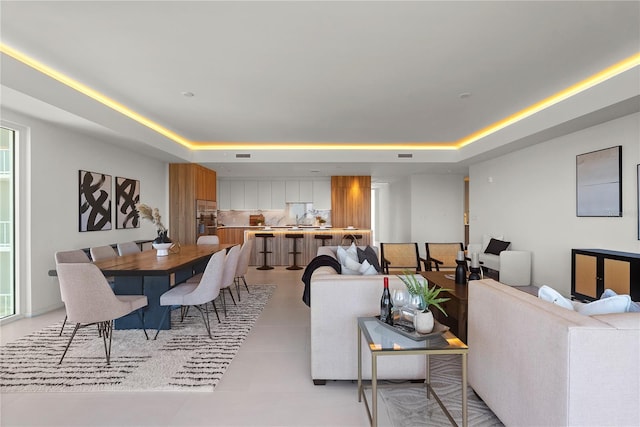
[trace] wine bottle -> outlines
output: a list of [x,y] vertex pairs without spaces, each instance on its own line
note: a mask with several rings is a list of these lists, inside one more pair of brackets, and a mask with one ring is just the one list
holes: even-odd
[[392,313],[393,305],[389,289],[389,284],[388,277],[384,277],[384,286],[380,304],[380,319],[381,321],[390,325],[393,325],[393,317]]

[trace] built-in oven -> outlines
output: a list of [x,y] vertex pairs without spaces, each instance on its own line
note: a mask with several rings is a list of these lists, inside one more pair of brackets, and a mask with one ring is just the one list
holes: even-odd
[[196,200],[196,236],[198,237],[204,235],[215,235],[217,232],[217,205],[215,201],[201,200]]

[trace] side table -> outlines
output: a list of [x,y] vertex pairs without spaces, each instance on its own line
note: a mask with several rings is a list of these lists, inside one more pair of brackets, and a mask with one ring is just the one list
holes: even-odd
[[[420,340],[414,340],[403,335],[384,324],[374,317],[359,317],[358,325],[358,402],[363,399],[371,425],[375,427],[378,421],[377,412],[377,358],[381,356],[425,355],[426,363],[426,375],[425,384],[428,400],[432,394],[451,423],[456,427],[457,424],[431,386],[430,356],[434,355],[455,354],[461,355],[462,359],[461,385],[462,389],[462,426],[467,427],[468,423],[467,410],[467,363],[468,347],[449,331],[432,339]],[[370,408],[364,391],[365,387],[362,381],[362,338],[363,334],[366,340],[367,346],[371,353],[371,365],[372,373],[371,378],[372,400]]]

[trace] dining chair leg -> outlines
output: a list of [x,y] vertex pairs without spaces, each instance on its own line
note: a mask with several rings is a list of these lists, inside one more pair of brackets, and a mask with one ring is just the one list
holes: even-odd
[[65,317],[63,321],[63,323],[60,330],[59,335],[60,336],[62,335],[64,328],[66,324],[67,319],[68,319],[67,315],[65,315]]
[[220,295],[222,299],[223,310],[224,312],[225,318],[227,317],[226,302],[225,294],[223,288],[220,293]]
[[246,280],[244,276],[241,276],[242,281],[243,280],[245,287],[247,291],[247,293],[250,293]]
[[237,305],[234,297],[230,287],[228,288],[224,288],[227,289],[232,299],[232,302],[235,304],[233,305]]
[[138,316],[141,322],[143,331],[147,340],[149,339],[146,329],[145,323],[144,320],[144,311],[143,313],[142,309],[139,309],[137,310],[136,311]]
[[218,322],[221,323],[221,322],[216,305],[215,306],[215,302],[213,299],[211,302],[215,312]]
[[158,335],[160,331],[160,328],[164,322],[168,313],[170,310],[171,306],[166,306],[166,308],[158,325],[157,331],[154,337],[154,340],[156,340]]
[[195,306],[200,312],[207,331],[208,335],[210,339],[213,339],[211,335],[209,318],[207,304],[203,304],[204,308],[204,309],[198,305]]
[[67,344],[60,360],[58,364],[61,364],[75,335],[78,330],[80,327],[80,323],[77,323],[75,326],[71,336]]
[[[112,340],[113,320],[102,322],[98,323],[103,332],[103,341],[105,349],[105,353],[107,362],[107,365],[110,365],[110,357]],[[108,338],[108,344],[107,341],[107,336]]]
[[240,286],[240,282],[238,277],[235,277],[234,279],[234,283],[236,287],[237,297],[238,295],[238,301],[241,302]]

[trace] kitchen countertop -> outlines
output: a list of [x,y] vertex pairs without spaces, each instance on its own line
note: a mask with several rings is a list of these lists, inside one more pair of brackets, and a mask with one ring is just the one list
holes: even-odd
[[[322,228],[318,226],[308,226],[302,225],[297,228],[293,226],[271,226],[270,230],[268,229],[264,231],[281,230],[293,229],[296,230],[341,230],[348,231],[367,230],[369,229],[347,228],[337,228],[329,226]],[[218,226],[218,229],[235,229],[240,228],[245,229],[262,230],[266,228],[263,226],[248,226],[235,225],[231,226]]]

